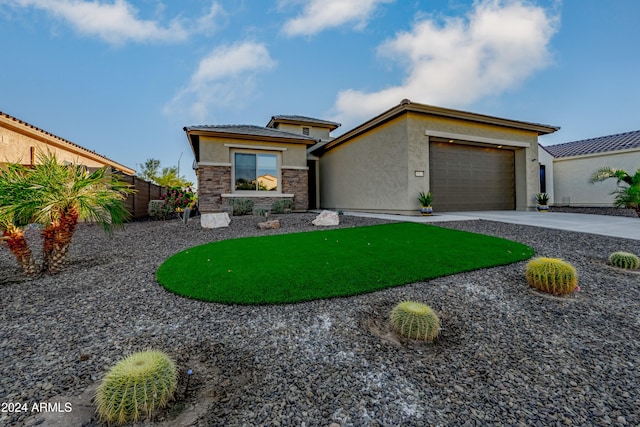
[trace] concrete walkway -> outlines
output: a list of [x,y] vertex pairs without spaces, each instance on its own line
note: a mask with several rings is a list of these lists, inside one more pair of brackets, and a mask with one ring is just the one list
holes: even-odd
[[544,213],[532,211],[475,211],[471,212],[449,212],[428,216],[410,216],[354,212],[345,212],[344,215],[361,216],[401,221],[422,222],[427,223],[449,221],[474,220],[486,220],[565,230],[640,240],[640,218],[585,214],[548,212]]

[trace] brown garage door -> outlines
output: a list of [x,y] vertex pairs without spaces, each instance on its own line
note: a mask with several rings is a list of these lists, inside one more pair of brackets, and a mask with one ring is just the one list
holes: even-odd
[[438,142],[432,141],[430,145],[430,188],[434,198],[433,205],[435,211],[503,210],[515,210],[514,159],[514,154],[512,150]]

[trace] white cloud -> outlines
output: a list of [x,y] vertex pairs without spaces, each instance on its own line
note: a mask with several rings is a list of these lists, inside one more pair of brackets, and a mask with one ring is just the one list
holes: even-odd
[[[138,42],[153,41],[169,42],[185,40],[190,35],[178,19],[171,20],[167,25],[163,25],[157,21],[140,19],[138,15],[138,10],[129,2],[125,0],[116,0],[112,2],[73,0],[8,0],[9,4],[19,7],[32,7],[46,12],[65,21],[79,33],[85,35],[99,38],[111,44],[118,45],[130,41]],[[218,3],[214,1],[208,14],[199,19],[198,29],[211,28],[212,20],[220,13],[221,9]]]
[[272,69],[277,65],[271,57],[267,48],[264,44],[249,42],[244,42],[232,45],[218,47],[201,59],[197,68],[191,77],[189,82],[164,108],[165,114],[171,114],[188,112],[188,116],[200,120],[206,119],[210,109],[217,107],[229,108],[247,101],[252,96],[256,86],[255,80],[258,73]]
[[197,26],[198,32],[206,34],[211,34],[217,30],[220,24],[220,20],[224,15],[224,10],[220,4],[215,1],[213,1],[209,10],[208,13],[200,17],[197,21]]
[[394,38],[385,42],[378,47],[378,55],[395,61],[406,67],[406,75],[401,84],[370,93],[350,89],[339,92],[334,108],[337,112],[336,119],[346,123],[352,123],[382,112],[406,98],[416,102],[453,107],[469,105],[485,96],[495,95],[519,84],[536,71],[548,65],[550,61],[549,42],[556,31],[556,18],[543,9],[520,0],[486,0],[476,2],[474,8],[466,18],[449,18],[440,25],[432,19],[423,19],[416,23],[410,31],[398,33]]
[[374,11],[378,4],[389,3],[395,0],[308,0],[301,15],[286,22],[283,29],[286,34],[290,36],[311,35],[318,33],[328,28],[338,27],[348,23],[355,23],[355,28],[360,29],[364,27]]

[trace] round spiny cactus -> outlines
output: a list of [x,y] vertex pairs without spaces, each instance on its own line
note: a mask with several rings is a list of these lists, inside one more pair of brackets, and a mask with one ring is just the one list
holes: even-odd
[[640,258],[634,254],[622,251],[612,253],[609,257],[609,262],[614,266],[626,269],[638,269],[640,266]]
[[575,291],[578,285],[578,278],[576,270],[572,265],[567,262],[560,259],[552,258],[540,257],[532,260],[527,264],[526,269],[525,276],[530,285],[540,291],[556,295],[564,295],[569,294]]
[[151,414],[153,410],[164,407],[172,397],[177,387],[177,371],[174,361],[163,352],[155,350],[150,350],[132,354],[119,362],[107,373],[97,390],[95,400],[100,419],[104,422],[121,425],[131,421],[137,421],[140,417]]
[[437,315],[428,305],[413,301],[404,301],[395,306],[391,313],[391,324],[396,333],[406,338],[431,342],[438,336],[440,328],[440,323]]

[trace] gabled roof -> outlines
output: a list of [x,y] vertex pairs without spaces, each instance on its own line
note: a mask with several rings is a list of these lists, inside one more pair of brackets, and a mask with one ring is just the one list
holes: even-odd
[[295,124],[309,124],[309,125],[328,128],[332,131],[341,126],[340,123],[309,117],[297,115],[276,115],[271,117],[267,127],[271,128],[275,128],[278,123]]
[[234,137],[242,139],[255,139],[266,138],[271,140],[276,139],[281,139],[286,142],[300,142],[308,144],[312,144],[317,141],[315,138],[305,135],[282,131],[277,129],[252,125],[201,125],[199,126],[190,126],[184,127],[184,131],[190,134],[202,134],[213,135],[223,137]]
[[493,125],[507,128],[530,131],[541,135],[553,133],[561,128],[555,126],[514,120],[480,114],[417,103],[414,103],[407,99],[404,99],[397,105],[351,130],[329,142],[314,149],[312,153],[316,155],[320,155],[347,141],[399,116],[410,112],[432,116],[457,119],[476,123]]
[[640,130],[599,137],[564,143],[555,145],[551,145],[544,147],[553,157],[568,157],[607,152],[617,151],[629,149],[640,148]]
[[0,126],[1,126],[24,135],[30,138],[38,140],[46,144],[58,147],[68,152],[78,154],[118,170],[126,174],[131,175],[135,174],[135,170],[114,161],[104,156],[51,133],[30,124],[5,113],[0,110]]

